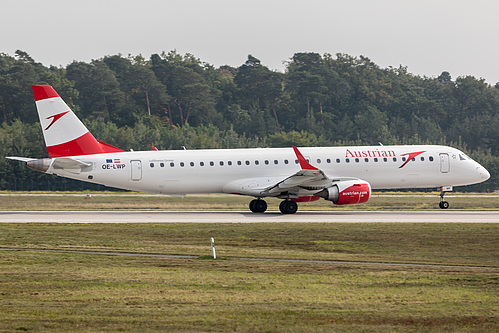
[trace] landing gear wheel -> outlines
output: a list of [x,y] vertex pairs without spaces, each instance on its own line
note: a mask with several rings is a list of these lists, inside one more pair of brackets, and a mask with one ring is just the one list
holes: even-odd
[[249,205],[250,210],[255,213],[262,213],[266,211],[267,209],[267,203],[263,200],[259,199],[255,199],[251,201]]
[[285,200],[280,203],[279,208],[282,214],[293,214],[297,212],[298,206],[296,202],[289,200]]
[[449,203],[446,201],[442,201],[439,203],[439,207],[442,209],[446,209],[449,208]]

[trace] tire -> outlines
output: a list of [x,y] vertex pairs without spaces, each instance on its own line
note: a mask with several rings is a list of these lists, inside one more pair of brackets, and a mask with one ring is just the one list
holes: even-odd
[[251,201],[250,200],[249,207],[250,211],[255,212],[256,212],[255,208],[255,204],[257,200],[255,199]]
[[298,204],[296,202],[289,200],[285,200],[280,203],[279,208],[282,214],[292,214],[296,213],[298,208]]
[[251,201],[249,205],[250,210],[254,213],[262,213],[266,211],[267,209],[267,203],[263,200],[259,199],[255,199]]
[[254,204],[255,211],[253,212],[260,213],[264,213],[267,209],[267,203],[263,200],[256,200],[256,202]]
[[443,201],[439,203],[439,207],[442,209],[448,209],[449,207],[449,203],[447,201]]

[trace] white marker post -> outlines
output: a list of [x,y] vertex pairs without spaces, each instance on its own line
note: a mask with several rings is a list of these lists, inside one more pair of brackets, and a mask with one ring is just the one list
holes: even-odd
[[214,238],[211,238],[211,242],[212,252],[213,259],[216,259],[216,255],[215,248]]

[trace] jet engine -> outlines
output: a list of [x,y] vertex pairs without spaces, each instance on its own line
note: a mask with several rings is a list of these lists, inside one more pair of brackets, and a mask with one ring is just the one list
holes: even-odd
[[321,191],[313,195],[323,198],[332,202],[337,205],[353,204],[357,204],[366,202],[370,199],[371,191],[371,187],[369,183],[365,181],[359,179],[357,180],[341,181],[334,184],[333,186],[325,188]]

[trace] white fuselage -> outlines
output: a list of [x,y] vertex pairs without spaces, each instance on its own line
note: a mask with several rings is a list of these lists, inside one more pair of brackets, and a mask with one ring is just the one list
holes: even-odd
[[[252,186],[260,189],[284,179],[301,169],[292,148],[258,148],[252,149],[179,150],[128,152],[75,156],[73,158],[91,165],[82,169],[69,170],[51,167],[45,172],[62,176],[124,189],[154,193],[181,195],[192,193],[234,193],[259,196],[251,191]],[[418,146],[378,146],[299,148],[303,155],[311,164],[321,170],[331,179],[346,177],[358,178],[367,181],[373,189],[424,188],[473,184],[488,179],[490,175],[482,166],[457,149],[444,146],[422,145]]]

